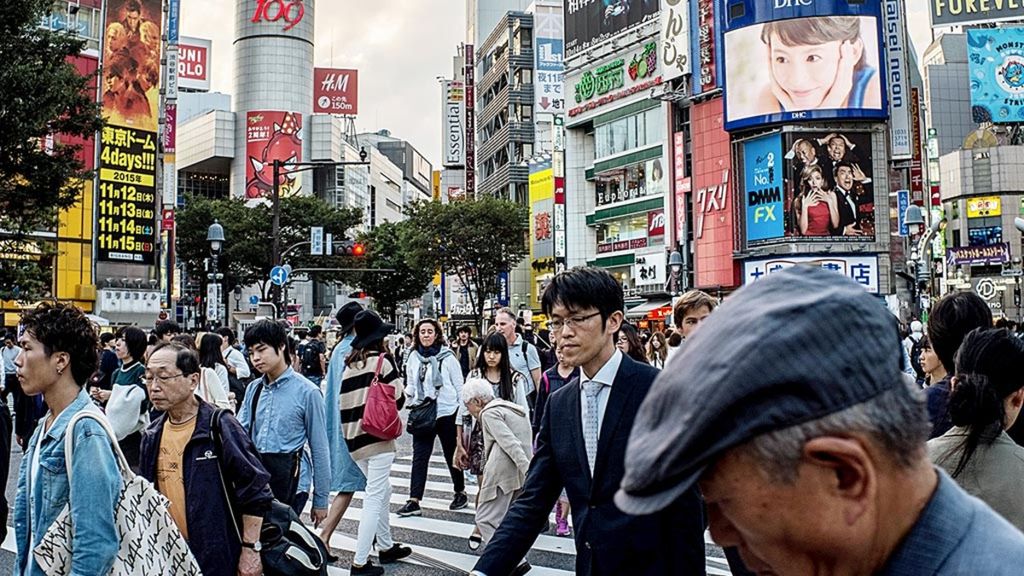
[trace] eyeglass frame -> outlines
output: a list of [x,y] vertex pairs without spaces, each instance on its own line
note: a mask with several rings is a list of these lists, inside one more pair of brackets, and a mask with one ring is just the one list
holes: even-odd
[[546,324],[547,328],[552,332],[560,332],[564,327],[575,328],[593,317],[601,315],[600,311],[587,315],[572,317],[570,317],[563,320],[549,320]]
[[143,373],[143,381],[148,384],[155,380],[159,382],[161,386],[166,385],[167,382],[172,380],[181,376],[188,376],[183,372],[179,372],[179,373],[172,375],[159,376],[151,373],[147,375],[148,374]]

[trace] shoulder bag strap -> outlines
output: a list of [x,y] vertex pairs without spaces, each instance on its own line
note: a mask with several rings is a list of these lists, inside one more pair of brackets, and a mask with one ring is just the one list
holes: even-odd
[[120,471],[125,481],[129,480],[134,476],[108,422],[98,414],[87,408],[75,414],[69,422],[65,432],[65,462],[69,485],[71,485],[74,443],[74,427],[81,420],[85,418],[93,419],[102,427],[113,450]]
[[257,429],[255,426],[256,412],[264,384],[262,378],[257,385],[253,398],[251,402],[250,430],[249,433],[255,443],[255,433]]
[[242,539],[241,533],[236,516],[234,514],[231,497],[227,487],[221,463],[221,458],[224,452],[223,449],[220,428],[220,422],[222,415],[227,409],[218,408],[214,410],[211,419],[210,426],[211,434],[214,444],[218,474],[224,497],[226,506],[236,534],[240,543]]
[[375,385],[379,383],[379,377],[382,367],[385,356],[382,352],[378,355],[378,359],[373,378],[371,382],[371,386]]

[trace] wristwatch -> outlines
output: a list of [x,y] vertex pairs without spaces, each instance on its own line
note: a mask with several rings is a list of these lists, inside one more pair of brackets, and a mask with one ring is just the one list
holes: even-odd
[[241,543],[241,547],[253,549],[257,553],[261,552],[263,547],[261,542],[257,541],[254,543],[250,543],[243,541]]

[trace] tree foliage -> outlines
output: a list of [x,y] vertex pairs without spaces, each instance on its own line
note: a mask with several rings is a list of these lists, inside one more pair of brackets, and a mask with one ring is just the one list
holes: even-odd
[[53,0],[20,0],[0,3],[0,101],[0,246],[0,298],[29,299],[44,296],[50,285],[48,262],[54,253],[52,243],[33,241],[31,232],[56,228],[57,214],[80,201],[84,181],[91,177],[80,158],[81,146],[70,142],[93,135],[102,125],[99,109],[93,98],[95,77],[83,77],[67,59],[76,55],[85,47],[84,40],[65,32],[53,32],[39,27],[39,21],[52,10]]
[[527,236],[529,229],[529,208],[508,201],[485,196],[474,200],[463,200],[445,204],[437,202],[423,202],[415,204],[408,209],[408,231],[403,240],[411,266],[430,271],[441,270],[458,276],[467,289],[469,301],[473,305],[478,321],[482,319],[486,300],[498,294],[498,274],[514,267],[528,254]]
[[[273,266],[272,210],[267,204],[260,204],[250,207],[241,199],[211,199],[200,197],[188,197],[185,207],[176,214],[177,231],[176,250],[178,260],[185,263],[189,277],[201,281],[205,278],[204,260],[210,256],[210,248],[206,238],[207,230],[216,218],[225,229],[225,244],[218,262],[219,270],[225,274],[225,284],[229,289],[236,285],[258,285],[264,300],[268,298],[269,274]],[[281,198],[280,235],[280,249],[283,256],[282,262],[289,264],[296,270],[307,268],[350,268],[354,266],[350,256],[311,256],[308,245],[301,245],[286,253],[289,247],[310,240],[310,227],[321,226],[337,240],[345,238],[349,230],[361,221],[361,214],[356,210],[334,208],[322,200],[309,195]],[[354,274],[342,272],[316,272],[308,275],[320,281],[350,281]]]
[[385,222],[361,236],[360,240],[366,245],[365,267],[369,269],[393,269],[393,272],[364,272],[360,277],[357,285],[375,300],[376,307],[382,316],[393,318],[400,303],[420,297],[424,292],[433,275],[433,269],[414,266],[410,263],[403,240],[411,233],[409,220],[396,223]]

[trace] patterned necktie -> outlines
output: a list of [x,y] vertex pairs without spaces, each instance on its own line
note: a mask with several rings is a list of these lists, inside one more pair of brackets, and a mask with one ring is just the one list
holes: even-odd
[[583,383],[583,391],[585,395],[586,403],[586,414],[583,424],[584,439],[590,470],[593,477],[598,445],[599,428],[598,407],[598,394],[604,386],[603,382],[591,381]]

